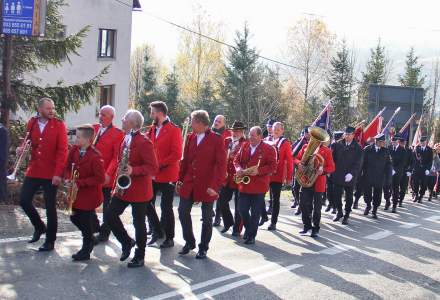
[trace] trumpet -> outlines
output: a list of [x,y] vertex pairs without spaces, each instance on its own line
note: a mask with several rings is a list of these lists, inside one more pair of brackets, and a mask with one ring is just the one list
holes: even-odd
[[183,148],[182,153],[181,160],[183,160],[184,156],[184,148],[186,143],[187,137],[188,132],[190,123],[190,119],[191,118],[187,117],[184,122],[182,128],[183,126],[182,135],[183,141],[182,150]]
[[20,168],[23,163],[29,155],[31,148],[31,141],[29,138],[29,132],[27,132],[23,141],[22,146],[21,145],[22,150],[21,154],[17,157],[15,162],[14,164],[14,168],[13,172],[9,175],[7,177],[8,180],[13,181],[17,181],[16,175]]
[[79,177],[79,173],[77,169],[75,169],[75,164],[72,164],[71,181],[67,196],[68,201],[68,205],[67,210],[70,215],[72,212],[73,203],[75,202],[77,195],[78,191],[77,180]]
[[247,168],[243,170],[244,174],[242,177],[235,175],[234,178],[234,182],[237,184],[244,184],[246,185],[250,183],[251,181],[250,175],[249,174],[251,173],[259,167],[260,163],[260,159],[259,158],[257,165]]

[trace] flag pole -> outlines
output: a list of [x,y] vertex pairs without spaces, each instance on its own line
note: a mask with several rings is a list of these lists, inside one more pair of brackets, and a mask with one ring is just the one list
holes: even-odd
[[412,115],[411,116],[404,125],[399,131],[399,133],[403,133],[403,132],[410,124],[416,115],[416,113],[415,113]]
[[385,131],[391,123],[396,115],[397,115],[401,108],[399,107],[398,107],[393,114],[384,128],[383,128],[381,133],[384,134],[385,132]]
[[385,107],[380,111],[378,113],[367,126],[364,130],[364,132],[369,129],[369,128],[377,118],[381,116],[386,109],[386,107]]

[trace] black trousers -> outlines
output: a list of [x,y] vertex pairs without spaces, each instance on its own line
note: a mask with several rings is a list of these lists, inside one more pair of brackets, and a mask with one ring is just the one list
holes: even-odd
[[5,202],[7,199],[7,174],[6,169],[2,170],[0,166],[0,202]]
[[328,180],[327,181],[326,195],[329,203],[328,204],[331,208],[335,208],[337,207],[336,205],[334,193],[334,189],[335,185],[332,181]]
[[383,190],[383,194],[384,198],[386,201],[386,203],[389,203],[391,198],[392,192],[392,184],[386,185],[384,185]]
[[432,193],[433,193],[436,181],[436,176],[427,176],[427,188],[429,192],[429,193],[432,197]]
[[400,187],[400,183],[402,179],[402,177],[406,177],[406,175],[402,174],[398,174],[396,173],[392,178],[392,200],[393,206],[397,206],[397,204],[399,203],[400,193],[401,195]]
[[416,173],[416,174],[412,176],[414,192],[417,195],[415,196],[423,197],[425,193],[427,188],[427,184],[428,176],[427,176],[423,173]]
[[[221,190],[219,200],[217,203],[218,206],[220,206],[222,218],[223,218],[224,227],[233,226],[233,232],[239,232],[242,220],[241,219],[239,211],[239,194],[238,189],[233,189],[228,186],[224,186]],[[234,195],[234,208],[235,206],[234,217],[230,209],[229,203]]]
[[109,205],[111,201],[111,193],[112,189],[110,188],[102,188],[103,198],[103,221],[101,225],[99,225],[99,220],[97,215],[96,212],[94,214],[92,218],[92,229],[93,233],[98,232],[102,235],[104,236],[108,236],[111,232],[110,228],[108,224],[108,211]]
[[[174,239],[175,235],[175,223],[173,207],[173,203],[175,186],[170,183],[159,183],[153,181],[153,198],[151,202],[153,206],[153,209],[150,214],[146,215],[148,216],[149,223],[155,232],[160,232],[161,229],[163,229],[165,233],[166,239]],[[161,209],[161,214],[160,221],[155,208],[156,195],[160,190],[161,194],[161,201],[160,205]]]
[[122,246],[128,245],[132,239],[131,239],[123,225],[120,216],[130,204],[132,212],[133,222],[135,230],[135,236],[137,248],[137,254],[142,257],[145,255],[146,239],[146,227],[145,220],[147,212],[152,210],[153,208],[150,202],[126,202],[115,196],[112,199],[108,211],[108,216],[107,214],[110,229]]
[[300,191],[301,187],[297,180],[295,178],[292,185],[292,194],[295,202],[299,203],[300,197]]
[[[187,244],[195,246],[196,241],[194,235],[192,223],[191,212],[194,202],[191,198],[189,199],[180,198],[178,210],[179,214],[179,219],[182,227],[183,237]],[[214,202],[201,202],[202,218],[202,223],[201,240],[199,244],[199,249],[206,251],[209,249],[209,245],[212,235],[213,221],[212,217],[212,213]]]
[[364,183],[363,182],[362,177],[358,177],[356,184],[354,196],[355,196],[355,202],[356,204],[363,195],[363,187]]
[[381,186],[374,186],[370,184],[365,184],[364,187],[364,200],[367,205],[367,207],[371,207],[372,201],[373,203],[373,209],[377,209],[377,207],[379,207],[381,203],[382,193],[383,187]]
[[300,204],[302,215],[302,219],[304,227],[308,229],[313,228],[319,230],[320,228],[321,211],[322,205],[322,193],[318,192],[315,192],[314,187],[306,188],[302,187],[300,193]]
[[239,193],[239,209],[240,213],[245,229],[245,234],[250,238],[255,238],[257,234],[259,221],[261,212],[261,207],[265,206],[264,201],[264,194],[257,194]]
[[26,214],[29,218],[35,230],[45,230],[46,226],[41,219],[33,203],[33,198],[36,192],[41,188],[43,189],[43,194],[45,202],[47,221],[46,242],[53,242],[56,240],[57,226],[57,217],[56,202],[57,186],[52,185],[52,179],[45,179],[26,177],[22,186],[20,200],[20,204]]
[[73,208],[70,219],[75,226],[81,231],[83,239],[82,249],[86,249],[90,251],[93,247],[92,243],[92,239],[94,228],[94,220],[96,216],[95,210],[82,210]]
[[338,211],[338,213],[342,213],[342,195],[344,191],[345,193],[345,213],[349,215],[352,210],[353,201],[353,197],[354,187],[352,186],[345,186],[337,184],[334,184],[334,202]]
[[270,185],[270,190],[269,190],[272,202],[272,210],[271,221],[272,225],[277,223],[280,210],[280,198],[282,187],[282,183],[276,182],[271,182]]
[[408,186],[409,182],[409,176],[405,176],[407,175],[405,174],[400,178],[399,187],[399,202],[402,203],[404,198],[407,191]]

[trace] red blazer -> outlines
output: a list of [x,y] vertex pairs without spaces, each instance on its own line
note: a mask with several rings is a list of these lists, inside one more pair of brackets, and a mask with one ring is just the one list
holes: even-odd
[[243,144],[246,140],[244,137],[239,140],[233,149],[232,148],[233,145],[232,138],[226,138],[225,143],[228,155],[227,156],[227,175],[226,184],[229,188],[234,189],[238,189],[238,185],[235,183],[234,179],[236,172],[234,164],[234,159]]
[[250,142],[244,142],[234,160],[234,165],[236,170],[249,168],[249,167],[257,165],[259,160],[260,162],[257,176],[250,176],[250,183],[247,185],[239,183],[238,188],[241,193],[254,194],[264,194],[269,190],[270,176],[276,169],[277,164],[276,159],[276,153],[275,148],[262,141],[257,147],[253,155],[251,156]]
[[67,163],[65,170],[65,178],[71,179],[72,167],[79,172],[79,177],[77,180],[78,191],[77,196],[73,204],[73,208],[84,210],[93,210],[101,205],[102,201],[103,201],[102,186],[105,180],[105,174],[104,163],[101,154],[92,146],[87,148],[86,152],[82,158],[80,158],[80,150],[78,146],[74,145],[69,152]]
[[224,141],[227,137],[228,138],[232,136],[232,134],[231,130],[227,129],[225,129],[221,134],[221,135]]
[[208,129],[205,133],[205,137],[197,147],[197,135],[194,133],[189,134],[187,140],[184,151],[184,157],[181,163],[179,176],[179,180],[183,183],[180,189],[179,195],[184,199],[191,199],[196,202],[214,202],[219,196],[209,196],[206,189],[210,188],[214,190],[218,193],[225,180],[226,168],[226,151],[224,148],[224,138]]
[[40,133],[38,122],[38,118],[34,116],[27,124],[27,131],[30,132],[31,148],[31,156],[26,175],[28,177],[46,179],[52,179],[54,175],[62,177],[63,175],[68,153],[67,132],[64,122],[55,118],[48,120],[48,121],[42,133]]
[[[110,125],[104,133],[100,137],[96,139],[94,147],[101,153],[104,163],[105,174],[107,174],[111,178],[109,183],[102,187],[109,188],[113,187],[116,174],[117,166],[117,162],[120,145],[124,138],[124,134],[122,130],[119,129],[113,125]],[[98,134],[100,127],[99,123],[94,125],[95,130],[95,134]]]
[[[314,184],[315,192],[325,192],[326,188],[326,184],[327,174],[332,174],[335,170],[335,165],[333,159],[332,152],[328,147],[324,146],[321,145],[318,151],[318,155],[319,154],[323,157],[324,161],[323,170],[324,171],[322,175],[318,176]],[[297,156],[295,163],[299,164],[302,158],[304,152],[307,146],[307,144],[305,144],[300,151]]]
[[175,182],[178,180],[179,172],[179,165],[182,155],[182,138],[181,129],[173,123],[167,120],[165,122],[160,130],[159,134],[156,139],[156,125],[152,125],[147,135],[154,144],[155,150],[159,165],[159,171],[156,175],[154,181],[162,183]]
[[283,137],[281,137],[278,142],[273,145],[277,153],[277,168],[275,173],[270,177],[270,182],[279,182],[277,183],[291,182],[293,175],[293,159],[291,151],[291,145],[289,141]]
[[[152,177],[157,173],[159,168],[153,144],[146,136],[137,131],[132,137],[130,145],[129,160],[129,164],[133,170],[131,176],[131,184],[129,188],[124,191],[122,195],[116,195],[122,200],[128,202],[149,202],[152,198],[153,194],[152,185]],[[122,142],[118,159],[118,163],[121,158],[122,153],[125,144]]]

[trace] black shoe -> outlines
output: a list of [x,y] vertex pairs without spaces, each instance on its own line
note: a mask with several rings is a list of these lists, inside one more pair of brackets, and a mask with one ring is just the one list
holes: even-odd
[[358,209],[359,207],[358,206],[358,202],[354,202],[353,207],[353,209]]
[[400,207],[404,207],[403,206],[402,202],[399,202],[398,206]]
[[94,236],[92,236],[92,245],[95,246],[99,244],[100,242],[98,238]]
[[334,207],[331,213],[332,214],[336,214],[337,213],[337,209],[335,208]]
[[332,209],[330,205],[328,205],[325,210],[325,212],[328,212]]
[[295,200],[291,206],[292,210],[293,209],[297,207],[297,203]]
[[84,250],[85,249],[81,249],[80,251],[75,254],[72,255],[73,262],[74,261],[81,261],[90,260],[90,254],[89,252]]
[[259,221],[259,226],[261,226],[270,219],[266,218],[268,217],[264,218],[261,218],[260,223]]
[[160,248],[164,249],[165,248],[170,248],[174,246],[174,242],[173,239],[165,239],[165,240],[160,246]]
[[334,219],[333,217],[333,221],[336,222],[340,220],[344,215],[343,214],[339,212],[335,217]]
[[342,224],[344,225],[348,225],[348,223],[349,215],[347,214],[343,217]]
[[385,211],[389,209],[390,205],[389,201],[388,203],[387,201],[384,208]]
[[267,214],[270,215],[271,215],[273,210],[272,207],[269,207],[267,211]]
[[237,231],[233,231],[232,234],[232,236],[237,237],[241,234]]
[[418,197],[417,196],[413,196],[413,202],[417,202],[418,201]]
[[276,229],[276,224],[271,223],[268,227],[268,230],[271,231],[275,231]]
[[134,256],[134,257],[127,265],[128,268],[134,268],[143,267],[144,265],[144,258],[138,257],[139,256]]
[[248,234],[246,233],[244,233],[243,238],[245,240],[249,239],[248,238]]
[[249,245],[255,244],[255,239],[253,238],[248,238],[244,243],[244,244]]
[[103,243],[108,241],[109,239],[109,234],[103,233],[99,233],[98,238],[97,236],[98,241]]
[[120,261],[124,261],[129,257],[131,253],[131,249],[135,246],[135,242],[136,241],[132,240],[126,245],[122,246],[122,253],[120,259]]
[[219,232],[224,233],[228,232],[228,230],[229,230],[231,226],[226,226]]
[[198,253],[197,253],[195,258],[198,259],[206,259],[207,257],[207,251],[199,249]]
[[301,210],[300,209],[296,209],[298,210],[293,214],[297,216],[301,214]]
[[44,242],[42,246],[39,247],[38,251],[42,252],[46,252],[54,250],[54,242],[46,242],[48,241]]
[[374,212],[372,212],[372,218],[374,219],[378,219],[377,214]]
[[42,234],[46,233],[46,229],[42,229],[44,230],[35,230],[32,237],[28,242],[29,243],[33,243],[39,240]]
[[308,234],[308,232],[313,228],[308,228],[304,227],[303,230],[302,229],[299,233],[300,235],[304,235]]
[[397,211],[396,212],[396,207],[394,204],[391,211],[392,213],[396,213]]
[[417,203],[418,201],[418,203],[422,203],[422,196],[419,196],[418,199]]
[[221,224],[221,219],[219,218],[215,218],[214,222],[213,223],[213,227],[219,227]]
[[160,239],[163,238],[163,234],[161,233],[153,233],[151,240],[146,244],[148,245],[152,245]]
[[319,229],[317,229],[313,228],[312,231],[311,235],[310,236],[314,238],[317,238],[319,235]]
[[371,208],[372,207],[367,206],[365,209],[363,214],[366,215],[368,215]]
[[432,201],[432,197],[431,194],[428,198],[428,201],[431,202]]
[[187,254],[196,247],[194,246],[196,245],[193,245],[185,244],[181,250],[177,253],[181,255],[185,255]]

